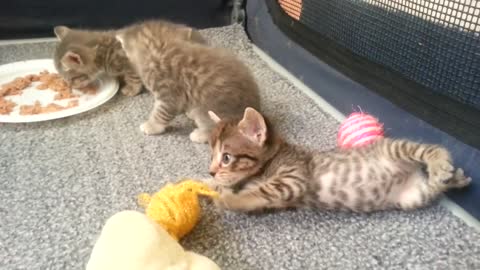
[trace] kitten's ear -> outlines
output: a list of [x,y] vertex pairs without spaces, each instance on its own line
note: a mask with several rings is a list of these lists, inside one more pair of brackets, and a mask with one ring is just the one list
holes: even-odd
[[122,45],[123,47],[125,37],[125,33],[120,31],[118,31],[115,36],[116,40],[119,41]]
[[79,67],[84,65],[84,62],[79,54],[76,53],[71,51],[68,51],[63,57],[61,61],[63,65],[69,68],[74,68]]
[[217,115],[212,111],[208,111],[209,116],[211,119],[212,120],[216,123],[219,123],[221,120],[219,116]]
[[180,25],[176,27],[175,27],[174,31],[177,37],[182,37],[188,40],[189,39],[191,38],[192,32],[193,29],[191,27],[184,25]]
[[193,37],[192,36],[193,29],[189,27],[188,26],[185,30],[186,35],[188,40],[189,40]]
[[54,27],[54,32],[58,39],[61,40],[71,31],[68,27],[64,26],[58,26]]
[[238,127],[241,133],[245,136],[250,140],[262,146],[266,139],[267,133],[267,129],[265,121],[262,115],[253,108],[248,107],[245,110],[243,119],[239,122]]

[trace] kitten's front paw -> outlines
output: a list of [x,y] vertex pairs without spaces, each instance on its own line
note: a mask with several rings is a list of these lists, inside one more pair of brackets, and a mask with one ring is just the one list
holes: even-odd
[[162,124],[152,123],[147,121],[141,125],[140,126],[140,130],[146,134],[147,135],[153,135],[160,134],[164,132],[166,128],[166,126]]
[[221,189],[220,185],[217,184],[214,178],[204,178],[199,180],[204,183],[211,189],[216,191],[220,193],[221,192],[220,188]]
[[453,172],[454,168],[450,160],[451,159],[439,159],[432,162],[430,163],[427,168],[429,176],[429,180],[432,182],[440,182],[445,183],[450,179],[453,177]]
[[201,130],[197,128],[192,132],[191,131],[189,138],[190,136],[191,141],[195,142],[196,143],[207,143],[208,141],[209,136],[209,132],[204,130]]
[[213,199],[213,200],[215,207],[221,210],[226,210],[227,208],[227,206],[222,199],[223,198],[217,198]]
[[230,202],[234,199],[232,195],[233,195],[229,189],[222,188],[222,186],[220,185],[215,185],[215,183],[213,188],[219,193],[219,197],[215,199],[214,198],[214,203],[217,208],[224,210],[230,209],[231,207]]
[[121,90],[122,94],[126,95],[127,96],[133,96],[137,95],[141,92],[142,88],[141,86],[139,87],[128,85],[124,85]]

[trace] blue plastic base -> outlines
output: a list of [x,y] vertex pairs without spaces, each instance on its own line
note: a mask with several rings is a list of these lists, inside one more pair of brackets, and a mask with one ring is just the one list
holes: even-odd
[[272,21],[264,1],[247,1],[247,30],[254,43],[268,54],[343,114],[347,115],[354,111],[358,111],[359,107],[364,111],[376,116],[384,123],[388,136],[393,137],[409,138],[416,141],[441,144],[447,147],[452,153],[456,166],[464,168],[466,174],[474,178],[471,186],[465,189],[451,191],[446,195],[476,218],[480,220],[480,151],[459,141],[455,138],[419,119],[333,69],[292,41],[277,28]]

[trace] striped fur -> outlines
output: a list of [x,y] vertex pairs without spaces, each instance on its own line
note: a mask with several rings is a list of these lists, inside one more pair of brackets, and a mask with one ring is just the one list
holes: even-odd
[[214,125],[208,114],[209,109],[215,111],[223,117],[238,117],[242,115],[244,109],[249,106],[259,109],[260,103],[258,88],[253,76],[247,67],[231,53],[221,49],[175,39],[163,38],[164,22],[149,21],[141,24],[136,24],[125,29],[118,33],[117,37],[120,41],[129,59],[140,76],[145,87],[152,92],[155,98],[154,107],[149,118],[140,128],[147,134],[159,134],[163,132],[170,122],[176,115],[184,113],[195,122],[197,128],[189,135],[192,141],[205,144]]
[[[73,29],[63,26],[56,26],[54,31],[59,40],[54,55],[54,62],[57,70],[62,77],[74,87],[81,88],[97,80],[99,75],[105,73],[111,77],[115,77],[122,81],[123,85],[121,91],[124,95],[131,96],[139,94],[142,89],[142,82],[126,56],[120,44],[115,37],[116,31],[94,31]],[[161,24],[163,34],[165,38],[173,38],[183,40],[189,40],[200,43],[206,43],[198,32],[186,26],[164,22],[166,23]]]
[[[444,148],[437,145],[421,144],[406,140],[381,139],[370,145],[348,150],[338,149],[322,152],[310,151],[288,143],[275,134],[271,126],[259,113],[252,109],[247,109],[243,120],[230,120],[220,121],[212,133],[210,140],[212,151],[211,174],[215,176],[211,184],[222,194],[216,204],[224,208],[239,211],[253,211],[267,209],[299,207],[312,207],[331,210],[345,210],[359,212],[367,212],[390,209],[415,209],[426,205],[450,188],[461,188],[468,185],[471,179],[464,176],[462,169],[454,169],[449,152]],[[266,136],[265,140],[258,140],[263,131]]]

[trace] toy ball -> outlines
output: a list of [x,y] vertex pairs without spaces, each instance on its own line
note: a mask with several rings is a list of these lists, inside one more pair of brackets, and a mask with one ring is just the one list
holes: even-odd
[[218,193],[212,190],[204,183],[190,179],[185,179],[179,183],[173,184],[168,184],[160,190],[152,195],[143,193],[138,196],[138,201],[139,205],[145,208],[145,212],[148,217],[163,227],[173,237],[178,240],[191,231],[198,221],[201,212],[198,195],[214,198],[218,197]]
[[383,124],[380,123],[378,119],[368,114],[355,112],[351,114],[342,124],[340,127],[337,138],[337,143],[340,148],[347,148],[363,146],[367,145],[384,136]]

